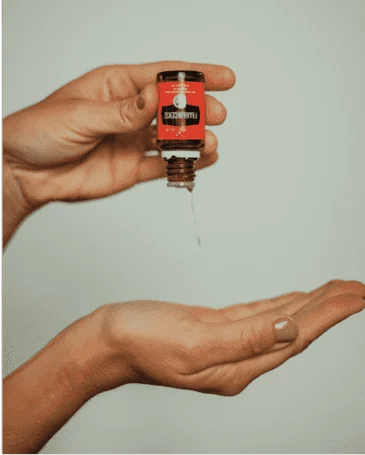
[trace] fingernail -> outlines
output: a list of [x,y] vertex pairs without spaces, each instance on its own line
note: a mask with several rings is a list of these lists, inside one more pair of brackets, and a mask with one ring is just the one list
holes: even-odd
[[145,107],[145,101],[144,96],[141,92],[141,95],[140,93],[137,99],[137,108],[141,110]]
[[275,329],[277,342],[285,342],[292,341],[297,337],[298,333],[298,328],[294,321],[287,317],[283,317],[283,318],[278,319],[275,324]]

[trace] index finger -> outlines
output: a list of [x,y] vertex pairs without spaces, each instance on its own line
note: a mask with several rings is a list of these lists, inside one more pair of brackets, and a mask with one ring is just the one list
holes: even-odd
[[234,73],[230,68],[221,65],[200,63],[194,63],[179,61],[164,61],[160,62],[150,63],[145,64],[131,65],[124,67],[138,90],[142,90],[144,86],[151,83],[156,84],[156,74],[163,71],[178,70],[190,70],[203,72],[205,77],[205,86],[207,91],[223,91],[231,88],[234,86],[236,78]]

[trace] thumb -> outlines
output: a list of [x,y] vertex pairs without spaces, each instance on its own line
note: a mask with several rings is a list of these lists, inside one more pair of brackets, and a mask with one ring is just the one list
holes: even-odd
[[87,134],[94,136],[102,136],[107,134],[130,133],[136,132],[150,125],[156,113],[158,102],[158,93],[155,85],[149,84],[138,94],[124,99],[108,102],[97,102],[89,103],[82,108],[86,109],[81,113],[79,118],[83,119],[83,127],[87,130]]
[[226,323],[210,324],[208,326],[205,335],[201,341],[201,358],[205,368],[219,364],[240,361],[272,350],[277,343],[283,347],[295,340],[298,335],[298,330],[297,326],[289,316],[269,313],[262,313],[262,314],[241,320]]

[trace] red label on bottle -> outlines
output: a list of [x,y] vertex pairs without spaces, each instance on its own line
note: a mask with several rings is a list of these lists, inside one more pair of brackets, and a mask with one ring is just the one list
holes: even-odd
[[204,82],[198,82],[174,81],[172,82],[161,82],[158,84],[159,94],[159,104],[157,118],[157,140],[204,140],[205,134],[205,113]]

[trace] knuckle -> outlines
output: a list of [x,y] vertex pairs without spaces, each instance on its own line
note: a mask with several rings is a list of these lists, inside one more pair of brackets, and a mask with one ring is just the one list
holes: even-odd
[[333,289],[334,289],[340,286],[343,282],[343,280],[333,279],[335,280],[331,280],[327,283],[327,287]]
[[186,357],[184,358],[180,358],[177,362],[175,368],[175,369],[178,374],[187,375],[193,374],[195,372],[194,363],[190,357]]
[[231,397],[239,395],[242,392],[243,388],[237,384],[231,383],[233,384],[228,384],[218,388],[217,394],[222,396]]
[[178,348],[177,363],[177,370],[182,374],[192,374],[199,370],[200,361],[200,339],[198,335],[194,334],[189,334],[191,335],[185,337],[179,344]]
[[63,100],[58,101],[52,105],[50,105],[50,109],[47,113],[51,116],[54,115],[55,109],[59,109],[63,112],[66,117],[68,116],[73,119],[77,119],[83,116],[84,112],[88,109],[86,108],[94,106],[92,102],[87,102],[74,99],[65,101]]
[[247,332],[249,333],[243,332],[241,334],[242,341],[247,343],[250,351],[253,355],[261,353],[264,350],[265,346],[264,337],[262,332],[252,325]]
[[135,111],[134,107],[130,101],[128,99],[128,102],[123,103],[120,107],[119,113],[120,121],[124,131],[133,131],[134,127],[135,119]]
[[217,153],[213,155],[212,155],[209,160],[209,163],[207,163],[208,167],[210,165],[216,164],[215,163],[218,161],[219,157],[218,153]]
[[299,299],[306,296],[307,294],[306,292],[300,291],[295,291],[289,294],[289,296],[290,298],[295,299]]
[[176,67],[177,68],[181,67],[186,66],[186,62],[184,61],[179,60],[176,60],[172,61],[162,61],[163,65],[168,65],[172,68]]
[[297,346],[297,353],[299,354],[305,351],[311,344],[313,340],[312,340],[308,337],[307,337],[303,339],[302,340]]
[[96,69],[96,71],[99,71],[101,75],[102,75],[105,77],[113,76],[115,75],[123,69],[125,68],[125,65],[116,65],[111,64],[107,65],[103,65]]
[[216,136],[212,131],[207,129],[206,131],[205,129],[205,136],[204,151],[211,150],[216,150],[218,146],[218,140]]
[[257,301],[252,303],[251,302],[250,306],[255,312],[259,310],[260,308],[260,302]]
[[103,65],[98,67],[93,70],[94,73],[97,74],[104,76],[106,76],[110,73],[112,66],[113,65]]
[[217,320],[218,320],[221,322],[230,322],[232,319],[231,315],[232,311],[233,310],[229,307],[226,308],[220,308],[216,310],[215,309],[216,313]]
[[327,285],[337,284],[343,282],[343,280],[341,279],[335,278],[337,279],[332,279],[327,282]]
[[330,297],[334,297],[343,294],[352,294],[355,289],[359,290],[359,286],[357,283],[355,286],[354,282],[339,280],[333,280],[328,283],[327,289],[325,294]]

